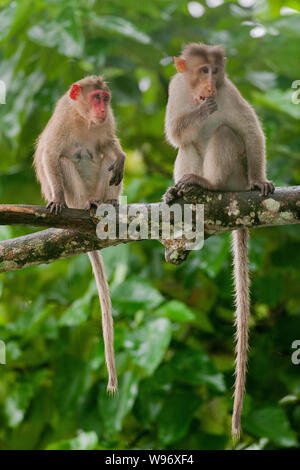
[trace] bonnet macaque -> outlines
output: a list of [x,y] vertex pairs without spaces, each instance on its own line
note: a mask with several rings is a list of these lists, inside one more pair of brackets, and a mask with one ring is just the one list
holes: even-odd
[[[168,140],[178,151],[174,169],[175,186],[168,189],[164,197],[165,202],[171,203],[177,198],[183,197],[192,185],[210,190],[225,191],[240,191],[258,188],[264,197],[273,192],[275,186],[266,178],[265,137],[258,119],[253,109],[243,98],[237,89],[225,74],[225,62],[224,51],[221,46],[210,46],[199,43],[191,43],[184,48],[180,57],[173,58],[178,73],[171,79],[165,122],[165,131]],[[234,261],[235,294],[236,308],[235,316],[236,328],[236,373],[232,427],[232,435],[235,440],[241,436],[241,418],[245,389],[248,342],[249,292],[248,257],[248,228],[242,228],[232,232],[232,245]]]
[[[34,160],[37,178],[41,185],[43,195],[47,202],[50,212],[58,214],[65,207],[91,210],[103,202],[115,204],[122,190],[122,183],[125,159],[125,155],[115,134],[115,123],[110,101],[111,96],[109,88],[103,78],[98,76],[89,76],[74,83],[69,90],[59,99],[52,116],[38,140]],[[109,393],[115,393],[117,389],[117,379],[114,355],[112,310],[109,289],[104,269],[102,257],[99,251],[88,253],[95,277],[99,295],[102,313],[102,326],[104,338],[106,362],[109,378],[107,389]]]

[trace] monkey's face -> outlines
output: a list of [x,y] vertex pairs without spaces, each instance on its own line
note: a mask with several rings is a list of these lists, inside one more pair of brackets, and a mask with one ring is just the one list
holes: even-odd
[[106,120],[107,114],[107,109],[111,98],[110,93],[106,90],[98,89],[89,93],[88,99],[90,111],[90,120],[96,124],[101,124]]
[[103,89],[92,89],[89,87],[82,87],[78,84],[73,84],[70,91],[69,95],[72,100],[76,101],[76,109],[79,114],[91,124],[100,125],[104,123],[107,117],[107,112],[110,101],[111,96],[109,91],[107,88]]
[[224,62],[212,54],[208,54],[206,55],[197,55],[186,58],[188,59],[179,58],[175,58],[175,65],[179,73],[184,73],[191,89],[191,98],[194,103],[198,105],[206,99],[210,97],[215,97],[217,94],[217,89],[224,77]]
[[218,78],[220,71],[219,67],[213,57],[193,57],[188,60],[187,66],[185,71],[192,91],[192,99],[196,104],[200,104],[206,99],[210,97],[215,97],[217,93],[217,86]]

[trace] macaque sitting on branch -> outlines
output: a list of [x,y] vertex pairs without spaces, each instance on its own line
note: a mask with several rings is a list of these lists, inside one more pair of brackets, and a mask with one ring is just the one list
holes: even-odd
[[[122,183],[125,159],[125,155],[115,134],[115,121],[110,103],[111,95],[109,88],[102,77],[94,76],[89,76],[71,85],[70,89],[58,101],[52,116],[38,140],[34,158],[34,162],[37,178],[41,185],[42,193],[48,204],[50,211],[57,214],[65,207],[83,209],[90,209],[102,203],[116,203],[122,190]],[[109,376],[107,391],[111,393],[117,392],[117,379],[114,355],[112,310],[109,289],[104,269],[102,257],[99,251],[88,253],[96,280],[102,311],[102,326],[104,338],[106,362]]]
[[[225,62],[224,51],[221,46],[210,46],[199,43],[191,43],[184,48],[180,57],[174,57],[177,74],[171,79],[165,122],[165,131],[168,140],[178,151],[174,169],[175,186],[168,189],[164,197],[165,202],[170,203],[177,198],[183,197],[192,188],[222,191],[238,191],[258,188],[264,197],[275,190],[273,183],[266,179],[265,137],[258,119],[253,109],[243,98],[237,89],[225,74]],[[248,258],[248,228],[242,228],[233,232],[232,245],[234,260],[235,295],[236,305],[235,320],[237,329],[236,336],[236,374],[232,423],[232,434],[234,439],[238,439],[241,432],[241,418],[245,388],[248,341],[249,293]]]

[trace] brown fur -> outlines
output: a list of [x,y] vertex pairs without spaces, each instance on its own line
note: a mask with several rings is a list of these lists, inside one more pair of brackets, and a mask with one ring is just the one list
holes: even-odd
[[[266,177],[265,137],[258,119],[253,109],[242,97],[239,92],[225,74],[225,62],[224,51],[221,46],[207,46],[203,44],[191,43],[184,48],[177,68],[183,73],[178,73],[172,78],[169,89],[169,98],[166,112],[165,129],[167,139],[178,151],[174,169],[175,186],[169,189],[163,198],[170,204],[176,197],[183,197],[192,183],[211,190],[235,191],[259,188],[264,196],[274,191],[274,186]],[[241,418],[245,386],[248,340],[249,288],[247,243],[248,239],[248,230],[244,228],[233,232],[233,245],[236,312],[236,375],[232,424],[232,434],[234,439],[239,438],[241,430]],[[197,102],[197,95],[202,97]]]
[[[122,190],[122,183],[125,155],[115,134],[115,123],[111,106],[107,102],[106,111],[106,117],[104,122],[95,122],[92,107],[89,100],[89,94],[94,90],[110,91],[102,77],[90,76],[76,82],[81,88],[81,92],[76,100],[72,100],[69,95],[69,91],[63,95],[57,103],[53,114],[38,140],[34,157],[34,162],[37,178],[41,185],[42,193],[52,212],[59,213],[63,207],[86,209],[96,206],[103,202],[117,199]],[[91,252],[89,255],[96,280],[102,311],[102,321],[107,367],[109,375],[108,391],[114,393],[117,389],[117,378],[115,366],[113,343],[113,325],[110,296],[102,259],[100,252]]]

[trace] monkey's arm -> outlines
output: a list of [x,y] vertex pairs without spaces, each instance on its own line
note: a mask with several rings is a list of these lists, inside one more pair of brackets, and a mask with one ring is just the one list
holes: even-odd
[[190,192],[191,185],[197,185],[203,188],[212,190],[215,189],[209,182],[208,180],[200,175],[202,163],[202,155],[197,150],[193,144],[180,147],[175,163],[174,170],[174,176],[175,186],[169,187],[163,198],[166,203],[170,203],[176,199],[184,196],[185,191],[189,190]]
[[85,208],[88,210],[94,206],[96,207],[104,201],[116,204],[118,201],[118,197],[122,189],[121,183],[123,178],[125,160],[126,156],[122,149],[119,141],[116,137],[106,145],[103,150],[104,155],[101,167],[101,171],[99,176],[99,180],[94,191],[90,196],[86,203]]
[[266,176],[266,162],[265,137],[258,118],[255,112],[248,103],[241,102],[241,106],[240,107],[241,113],[236,121],[238,130],[244,141],[247,160],[247,167],[249,183],[252,190],[257,188],[261,190],[261,194],[266,195],[270,192],[274,192],[275,188],[272,182],[269,181]]
[[112,172],[112,176],[109,182],[110,186],[114,185],[118,186],[121,182],[123,180],[124,168],[125,163],[126,155],[122,149],[119,140],[115,137],[114,139],[107,148],[105,152],[107,156],[114,159],[114,162],[109,166],[108,170]]
[[196,140],[200,129],[202,127],[208,116],[217,110],[217,106],[216,102],[214,98],[210,97],[203,102],[195,109],[189,112],[187,112],[177,117],[167,118],[166,121],[166,133],[171,137],[169,140],[174,142],[180,147],[184,145],[188,144]]

